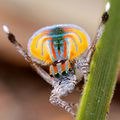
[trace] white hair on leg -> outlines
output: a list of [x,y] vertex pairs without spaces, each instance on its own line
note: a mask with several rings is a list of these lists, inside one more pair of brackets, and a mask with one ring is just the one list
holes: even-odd
[[8,34],[10,33],[9,30],[9,29],[7,25],[3,25],[3,31]]
[[105,11],[108,12],[110,8],[111,4],[110,6],[110,2],[107,2],[105,7]]

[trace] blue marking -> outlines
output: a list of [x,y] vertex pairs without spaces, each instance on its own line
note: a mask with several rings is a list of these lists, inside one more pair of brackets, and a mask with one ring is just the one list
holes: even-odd
[[54,44],[54,47],[57,59],[59,60],[59,56],[60,57],[58,53],[58,46],[57,48]]
[[70,45],[69,38],[66,38],[67,46],[67,56],[69,60],[70,57]]
[[53,77],[55,75],[53,67],[53,65],[50,65],[50,72],[51,70]]
[[68,65],[68,61],[66,61],[65,64],[66,68],[66,72],[68,72],[69,68]]
[[64,47],[62,45],[60,48],[60,57],[63,58],[64,51]]
[[50,56],[53,62],[55,61],[55,60],[52,53],[52,49],[50,43],[53,41],[48,41],[48,47],[50,52]]
[[62,73],[61,64],[62,63],[58,63],[57,65],[58,73],[61,74]]
[[62,37],[66,34],[64,32],[63,34],[51,35],[49,35],[53,38]]

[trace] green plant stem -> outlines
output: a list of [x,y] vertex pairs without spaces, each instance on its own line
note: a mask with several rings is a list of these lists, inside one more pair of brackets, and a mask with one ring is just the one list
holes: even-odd
[[120,0],[110,0],[111,8],[109,12],[110,17],[108,22],[107,22],[105,26],[105,30],[97,46],[97,48],[92,60],[89,77],[88,76],[88,80],[84,87],[83,94],[78,111],[77,115],[76,120],[105,120],[106,118],[106,114],[109,112],[109,108],[114,91],[117,77],[118,70],[118,66],[120,55],[120,12],[119,14],[120,8]]

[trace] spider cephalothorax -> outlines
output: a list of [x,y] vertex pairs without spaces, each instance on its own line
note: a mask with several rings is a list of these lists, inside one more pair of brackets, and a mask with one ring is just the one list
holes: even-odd
[[[107,4],[106,10],[102,17],[101,23],[100,24],[96,35],[94,40],[90,45],[90,39],[87,33],[81,27],[71,24],[62,24],[45,27],[39,30],[33,34],[28,43],[28,53],[25,52],[25,51],[15,38],[13,34],[9,32],[9,30],[7,26],[3,26],[4,30],[8,35],[8,40],[9,38],[10,42],[14,44],[18,51],[30,64],[43,79],[47,82],[52,85],[53,89],[51,93],[50,100],[51,103],[59,106],[63,108],[74,116],[75,116],[75,112],[73,110],[73,104],[68,103],[62,100],[61,97],[66,95],[74,90],[76,85],[79,83],[81,78],[82,78],[86,81],[89,72],[90,62],[91,64],[91,59],[95,50],[96,46],[97,43],[100,38],[103,31],[104,25],[108,19],[109,16],[107,12],[108,12],[110,6],[111,5]],[[49,66],[49,74],[44,70],[40,67],[40,65],[44,66],[45,65]],[[76,71],[78,71],[80,76],[80,80],[76,78]]]

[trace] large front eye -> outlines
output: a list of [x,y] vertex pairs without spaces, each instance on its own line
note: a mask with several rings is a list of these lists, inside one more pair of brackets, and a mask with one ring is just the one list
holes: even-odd
[[56,78],[60,78],[60,74],[58,73],[56,74],[55,75]]
[[62,75],[66,76],[68,74],[66,73],[68,72],[64,71],[63,70]]

